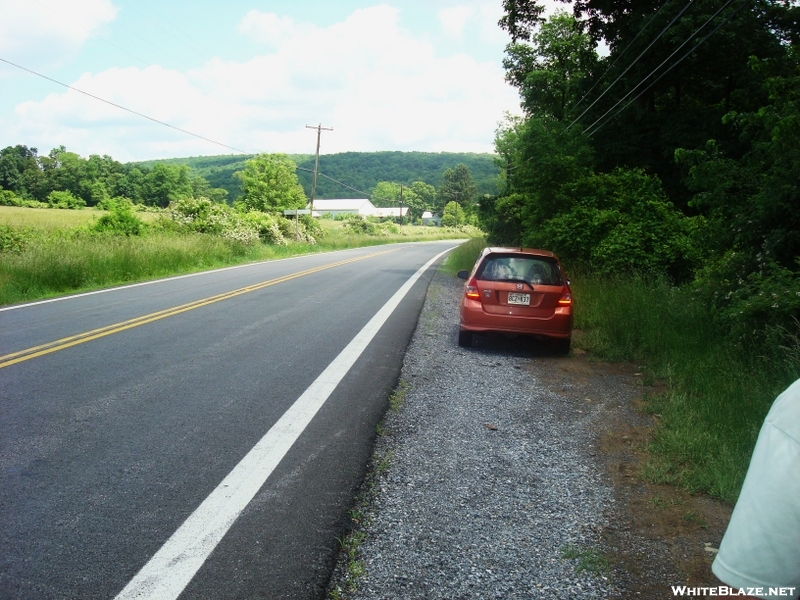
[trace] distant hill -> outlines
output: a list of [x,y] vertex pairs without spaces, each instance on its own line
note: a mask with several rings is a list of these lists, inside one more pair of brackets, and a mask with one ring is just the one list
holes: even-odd
[[[320,156],[319,172],[369,195],[379,181],[393,181],[409,184],[415,181],[423,181],[438,188],[445,170],[462,162],[469,168],[478,188],[480,194],[497,194],[497,177],[499,173],[492,154],[458,153],[438,153],[385,151],[381,152],[350,152]],[[245,161],[253,155],[222,155],[221,156],[191,157],[148,161],[137,163],[148,166],[158,163],[185,164],[192,172],[205,178],[211,186],[226,189],[231,202],[240,195],[239,181],[233,177],[233,172],[243,169]],[[322,177],[318,177],[316,198],[360,197],[360,193]],[[290,156],[299,167],[314,170],[314,155],[296,154]],[[312,173],[298,169],[298,177],[308,197],[311,195]]]

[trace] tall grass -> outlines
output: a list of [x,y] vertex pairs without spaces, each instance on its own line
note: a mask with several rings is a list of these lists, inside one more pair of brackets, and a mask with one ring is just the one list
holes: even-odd
[[[29,242],[23,252],[0,252],[0,306],[98,288],[261,260],[266,260],[311,253],[391,243],[452,238],[462,236],[460,232],[418,227],[404,227],[399,235],[383,236],[345,235],[333,231],[314,244],[292,243],[282,246],[259,244],[248,246],[228,241],[216,236],[197,234],[184,234],[155,230],[140,237],[81,234],[67,228],[60,229],[49,222],[24,230]],[[68,213],[78,211],[50,211]]]
[[454,275],[461,270],[471,270],[480,253],[486,245],[486,239],[482,237],[478,238],[474,238],[460,245],[448,254],[442,267],[444,271]]
[[764,349],[769,355],[753,352],[734,342],[715,326],[711,313],[695,298],[690,290],[674,288],[664,281],[633,277],[604,278],[585,273],[575,273],[573,279],[577,328],[584,332],[580,344],[597,355],[612,360],[633,360],[641,364],[649,377],[664,380],[667,392],[645,398],[647,409],[657,417],[658,425],[650,446],[651,455],[644,474],[653,481],[670,483],[732,502],[738,495],[761,424],[774,398],[800,374],[800,362],[788,360],[782,348]]

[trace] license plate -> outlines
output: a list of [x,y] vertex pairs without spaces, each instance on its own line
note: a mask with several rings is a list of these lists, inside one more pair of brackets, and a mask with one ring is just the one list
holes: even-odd
[[530,294],[526,293],[522,293],[510,292],[508,295],[508,304],[521,305],[530,305]]

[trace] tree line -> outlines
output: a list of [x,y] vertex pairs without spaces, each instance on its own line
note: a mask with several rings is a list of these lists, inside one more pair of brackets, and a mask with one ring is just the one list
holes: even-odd
[[120,163],[109,156],[92,155],[87,159],[66,150],[64,146],[51,150],[46,156],[38,155],[38,149],[20,145],[0,149],[0,189],[13,193],[21,199],[69,208],[102,205],[117,197],[125,198],[136,204],[166,208],[171,202],[187,197],[205,197],[217,202],[225,201],[227,194],[225,190],[211,187],[207,180],[191,173],[187,166],[176,164],[156,164],[151,167]]
[[[800,306],[800,8],[796,4],[770,0],[729,3],[721,0],[697,0],[688,4],[649,0],[621,3],[610,0],[576,0],[571,14],[562,10],[544,21],[542,5],[533,0],[504,0],[505,15],[499,23],[512,37],[504,63],[507,80],[519,90],[524,116],[507,119],[495,138],[504,191],[480,204],[481,221],[493,242],[549,248],[569,263],[607,274],[634,273],[668,277],[674,284],[691,287],[720,323],[740,341],[755,336],[775,343],[775,331],[797,331]],[[610,52],[600,57],[596,49],[603,42]]]
[[[441,184],[445,171],[461,163],[468,168],[476,186],[478,196],[496,194],[499,171],[492,154],[382,151],[384,152],[347,152],[320,156],[319,171],[328,177],[318,177],[315,198],[339,198],[359,196],[359,189],[369,196],[375,196],[375,189],[379,182],[392,181],[409,187],[416,180],[438,188]],[[234,201],[241,193],[241,182],[233,175],[244,168],[245,161],[255,157],[251,155],[222,155],[218,156],[192,157],[142,162],[138,165],[150,168],[156,164],[187,165],[191,172],[206,179],[212,187],[228,190],[228,201]],[[297,174],[300,183],[309,199],[311,194],[314,154],[288,154],[289,158],[299,167]],[[350,187],[345,187],[335,181],[340,182]]]
[[[205,198],[216,203],[226,202],[229,198],[227,190],[213,187],[207,179],[193,172],[188,165],[177,162],[156,162],[149,164],[123,164],[108,156],[91,155],[87,160],[61,146],[41,157],[36,148],[18,145],[0,150],[0,189],[15,195],[17,203],[29,201],[59,208],[104,207],[118,204],[121,199],[136,205],[164,208],[185,198]],[[414,179],[408,184],[387,180],[378,181],[372,188],[371,198],[377,207],[408,206],[411,219],[418,221],[426,210],[442,215],[446,225],[475,224],[479,186],[467,165],[460,163],[443,171],[438,188],[420,179]],[[231,175],[237,183],[238,193],[232,204],[246,211],[277,212],[305,207],[308,201],[296,164],[288,154],[262,154],[235,164],[240,168]]]

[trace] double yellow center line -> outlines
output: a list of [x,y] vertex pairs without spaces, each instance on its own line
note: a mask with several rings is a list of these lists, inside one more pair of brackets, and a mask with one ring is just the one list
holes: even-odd
[[231,298],[325,270],[396,251],[398,249],[392,249],[340,261],[309,269],[234,290],[142,316],[57,340],[44,344],[9,354],[0,357],[0,369],[35,358],[117,333]]

